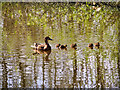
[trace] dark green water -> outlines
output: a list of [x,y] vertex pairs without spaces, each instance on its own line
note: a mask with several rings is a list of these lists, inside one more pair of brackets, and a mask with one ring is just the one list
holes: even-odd
[[[20,87],[33,88],[31,87],[38,88],[44,88],[42,87],[51,88],[94,88],[120,88],[120,54],[119,55],[120,47],[120,30],[119,26],[120,16],[120,12],[117,8],[113,8],[106,6],[97,6],[95,11],[92,6],[84,5],[86,4],[62,3],[2,3],[1,9],[0,14],[1,12],[0,25],[0,70],[0,88],[11,88]],[[33,55],[34,52],[31,46],[35,42],[44,43],[44,37],[49,36],[54,40],[49,42],[52,49],[50,55],[42,54]],[[94,47],[93,49],[88,48],[88,43],[95,43],[99,41],[100,43],[100,48],[98,49]],[[68,45],[66,50],[59,50],[54,46],[59,43]],[[75,50],[69,47],[73,43],[77,43],[77,49]]]

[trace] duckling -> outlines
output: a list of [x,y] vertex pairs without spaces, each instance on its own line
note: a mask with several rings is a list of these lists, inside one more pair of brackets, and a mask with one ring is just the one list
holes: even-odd
[[37,46],[42,44],[37,43],[33,43],[35,44],[30,46],[34,49],[37,49]]
[[91,49],[93,49],[93,43],[91,43],[87,46]]
[[67,45],[61,45],[59,48],[63,49],[67,47]]
[[72,48],[76,48],[77,46],[76,42],[75,44],[71,44],[70,48],[71,47]]
[[95,42],[95,47],[98,48],[100,47],[100,43],[98,41],[96,44]]
[[56,47],[59,48],[61,44],[56,44]]
[[42,50],[46,51],[47,50],[51,50],[51,46],[49,45],[48,40],[53,40],[49,37],[45,37],[44,42],[45,40],[45,45],[42,44],[37,46],[37,50]]

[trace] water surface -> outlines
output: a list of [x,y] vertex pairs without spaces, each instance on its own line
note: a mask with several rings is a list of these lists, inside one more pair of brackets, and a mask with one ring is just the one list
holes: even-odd
[[[84,5],[86,4],[74,3],[14,3],[2,3],[2,9],[0,12],[2,17],[0,19],[3,23],[0,23],[0,35],[1,33],[0,40],[1,44],[0,45],[0,87],[3,88],[13,88],[17,87],[36,88],[79,88],[119,88],[120,86],[120,53],[119,55],[120,47],[120,28],[119,30],[120,13],[118,9],[114,7],[104,6],[96,6],[96,8],[101,8],[100,11],[94,10],[92,6]],[[34,51],[30,46],[35,42],[44,43],[44,38],[49,35],[54,41],[49,41],[52,49],[49,55],[45,54],[37,54],[33,55]],[[100,48],[98,49],[94,47],[93,49],[88,48],[88,43],[95,43],[100,41]],[[59,43],[68,45],[66,50],[59,50],[54,46]],[[77,43],[77,48],[76,50],[69,47],[73,43]]]

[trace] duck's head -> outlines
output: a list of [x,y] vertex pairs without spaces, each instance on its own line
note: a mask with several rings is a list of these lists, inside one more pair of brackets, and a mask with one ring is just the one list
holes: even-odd
[[44,40],[53,40],[48,36],[44,38],[46,39]]

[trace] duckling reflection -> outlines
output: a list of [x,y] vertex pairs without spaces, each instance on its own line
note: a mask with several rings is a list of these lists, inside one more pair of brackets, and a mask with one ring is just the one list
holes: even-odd
[[42,50],[34,50],[34,51],[33,55],[38,54],[46,54],[45,59],[46,61],[50,61],[49,60],[48,58],[51,52],[51,50],[44,51]]

